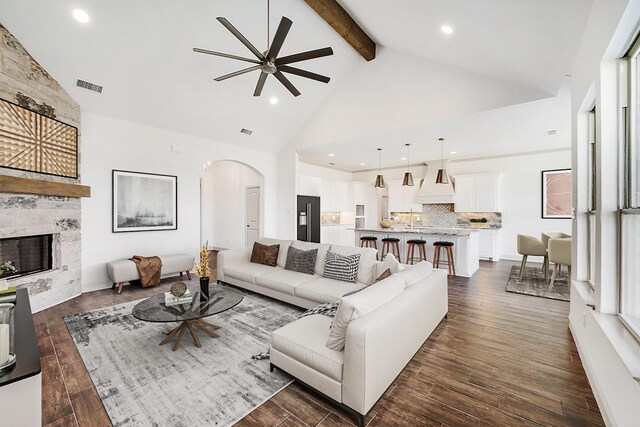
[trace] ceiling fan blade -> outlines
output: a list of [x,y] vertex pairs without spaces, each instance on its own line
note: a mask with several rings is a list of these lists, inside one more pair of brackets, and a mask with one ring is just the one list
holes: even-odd
[[218,81],[222,81],[227,79],[233,77],[247,73],[253,71],[261,69],[261,65],[256,65],[251,67],[237,71],[218,77],[213,80]]
[[264,56],[261,52],[257,50],[255,46],[239,32],[226,18],[222,17],[215,18],[223,25],[238,39],[260,60],[264,60]]
[[276,59],[279,52],[292,25],[292,21],[289,19],[283,16],[281,20],[271,45],[267,54],[267,59],[272,62]]
[[256,60],[242,57],[230,54],[223,53],[199,48],[193,48],[194,52],[207,54],[217,56],[248,62],[257,64],[261,64],[263,62]]
[[330,78],[325,76],[308,71],[292,67],[286,65],[278,66],[278,70],[288,73],[293,74],[315,80],[325,83],[328,83],[330,80]]
[[295,96],[296,97],[300,95],[300,93],[293,85],[280,71],[276,71],[273,75]]
[[276,65],[282,65],[318,58],[333,55],[333,51],[331,47],[326,47],[328,48],[323,48],[300,53],[291,55],[285,57],[279,58],[275,61]]
[[268,74],[264,72],[262,72],[259,78],[253,95],[254,97],[259,96],[260,96],[264,86]]

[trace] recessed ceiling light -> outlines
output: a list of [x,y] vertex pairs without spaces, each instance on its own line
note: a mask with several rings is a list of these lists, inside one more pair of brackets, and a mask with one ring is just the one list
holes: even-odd
[[404,161],[408,159],[406,157],[402,157],[400,160]]
[[452,34],[453,32],[453,28],[447,25],[442,25],[441,27],[441,31],[446,34]]
[[365,166],[365,163],[361,163],[358,165],[362,166]]
[[456,154],[458,153],[455,151],[452,151],[449,153],[453,155]]
[[88,23],[90,20],[88,13],[83,10],[79,9],[74,9],[72,12],[73,17],[79,22],[82,23]]
[[329,157],[333,157],[336,155],[332,153],[329,153],[328,155]]
[[271,105],[276,105],[278,102],[278,98],[274,97],[271,97],[269,101]]

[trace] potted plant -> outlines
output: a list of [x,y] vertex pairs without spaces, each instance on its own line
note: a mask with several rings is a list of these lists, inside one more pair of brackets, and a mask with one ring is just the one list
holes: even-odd
[[6,273],[13,273],[17,272],[17,270],[14,265],[12,261],[5,261],[4,263],[0,264],[0,291],[5,291],[8,287],[8,282],[6,279],[2,279],[2,276]]
[[208,300],[209,294],[209,287],[210,275],[211,271],[209,265],[209,259],[208,240],[202,247],[199,254],[200,262],[198,263],[196,262],[194,266],[194,271],[200,278],[200,291]]

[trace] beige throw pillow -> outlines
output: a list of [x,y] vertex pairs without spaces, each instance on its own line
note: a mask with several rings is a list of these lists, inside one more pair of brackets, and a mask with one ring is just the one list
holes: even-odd
[[386,303],[402,293],[405,288],[405,279],[392,276],[374,284],[354,294],[342,298],[339,305],[336,315],[332,323],[330,333],[326,345],[330,349],[340,351],[344,350],[347,328],[350,322],[372,311]]

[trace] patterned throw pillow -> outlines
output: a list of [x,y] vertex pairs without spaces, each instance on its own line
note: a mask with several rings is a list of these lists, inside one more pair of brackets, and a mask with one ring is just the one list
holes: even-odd
[[314,249],[305,251],[289,246],[287,256],[285,267],[285,270],[289,270],[312,275],[314,274],[316,259],[318,253],[318,249]]
[[255,242],[253,246],[250,262],[255,263],[276,267],[278,257],[279,249],[279,244],[269,246],[265,245]]
[[327,252],[323,277],[348,282],[356,282],[356,280],[358,273],[360,261],[360,254],[355,254],[346,256],[337,254],[332,252]]

